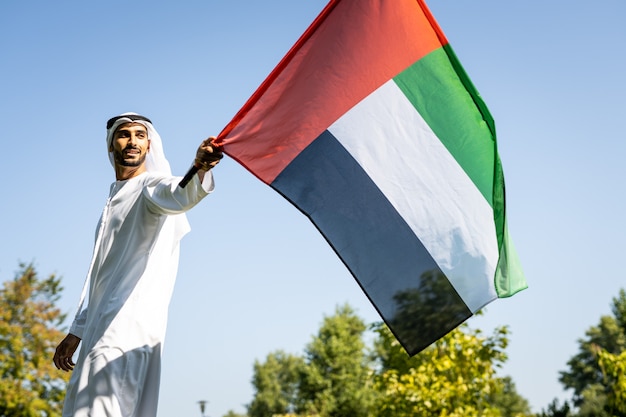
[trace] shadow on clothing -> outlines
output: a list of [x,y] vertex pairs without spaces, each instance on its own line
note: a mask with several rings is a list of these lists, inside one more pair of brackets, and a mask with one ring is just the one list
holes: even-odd
[[156,417],[159,389],[161,344],[152,347],[145,346],[126,352],[116,348],[99,348],[91,352],[84,360],[79,378],[67,396],[63,416],[72,416],[79,417],[85,416]]

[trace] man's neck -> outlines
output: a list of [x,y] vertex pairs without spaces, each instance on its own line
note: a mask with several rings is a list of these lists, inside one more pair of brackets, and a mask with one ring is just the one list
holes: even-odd
[[121,166],[116,164],[115,168],[116,176],[116,180],[119,181],[127,180],[131,178],[135,177],[145,172],[146,172],[145,164],[141,164],[140,166],[133,167]]

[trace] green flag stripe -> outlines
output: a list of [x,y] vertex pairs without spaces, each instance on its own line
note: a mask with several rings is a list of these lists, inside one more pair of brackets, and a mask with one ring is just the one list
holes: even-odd
[[494,279],[495,288],[499,297],[509,297],[526,288],[527,284],[521,267],[521,263],[509,234],[506,220],[505,185],[503,170],[498,152],[495,125],[492,117],[485,103],[464,70],[450,45],[446,45],[444,49],[452,65],[464,86],[473,99],[476,106],[480,112],[492,135],[494,164],[493,165],[493,201],[494,217],[499,249],[499,258]]
[[503,243],[499,246],[500,250],[498,264],[495,271],[494,284],[497,294],[499,298],[507,297],[511,296],[528,287],[524,276],[520,261],[512,241],[509,236],[508,229],[505,221]]
[[493,209],[494,220],[499,251],[499,260],[494,279],[496,291],[499,297],[507,297],[527,287],[517,255],[509,239],[506,227],[504,178],[497,148],[494,122],[484,102],[463,69],[450,46],[447,45],[430,53],[394,78],[396,83],[472,181]]
[[450,64],[450,60],[444,48],[439,48],[417,62],[394,78],[395,82],[477,187],[493,208],[493,172],[490,168],[494,166],[494,142],[492,132],[475,104],[473,99],[461,81],[458,74]]

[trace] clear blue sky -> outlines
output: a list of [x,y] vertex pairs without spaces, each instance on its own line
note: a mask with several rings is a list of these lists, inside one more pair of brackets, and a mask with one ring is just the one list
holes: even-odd
[[[184,174],[200,141],[222,129],[326,4],[326,0],[243,0],[183,1],[175,2],[3,1],[0,6],[0,114],[3,186],[0,222],[0,280],[12,279],[20,263],[33,261],[41,275],[60,274],[66,287],[60,306],[73,315],[90,257],[95,226],[114,176],[106,155],[104,124],[109,117],[132,110],[150,116],[164,139],[166,153],[175,173]],[[577,351],[577,339],[604,314],[610,314],[610,301],[626,283],[623,265],[626,232],[624,187],[626,60],[622,47],[626,42],[626,4],[623,0],[573,1],[430,0],[429,5],[495,118],[508,192],[509,225],[531,288],[515,296],[489,304],[484,317],[469,319],[471,327],[511,326],[510,358],[501,372],[512,376],[519,391],[538,411],[556,397],[565,398],[557,374]],[[349,302],[368,323],[379,319],[358,286],[309,221],[281,197],[228,158],[215,170],[217,190],[188,215],[194,230],[185,238],[165,347],[159,417],[200,415],[197,400],[208,400],[207,414],[219,417],[231,409],[242,413],[252,397],[252,363],[277,349],[299,354],[335,306]]]

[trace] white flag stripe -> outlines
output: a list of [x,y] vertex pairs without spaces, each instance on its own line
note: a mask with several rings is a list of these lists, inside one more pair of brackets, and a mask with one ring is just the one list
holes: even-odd
[[394,82],[390,80],[340,118],[328,129],[359,163],[411,228],[433,257],[471,311],[475,312],[497,297],[493,279],[498,259],[498,249],[492,209],[470,179]]

